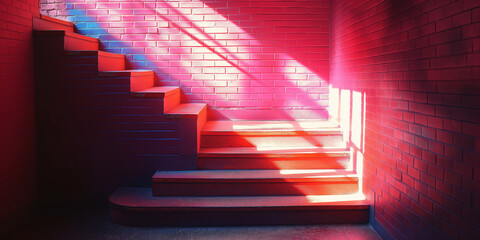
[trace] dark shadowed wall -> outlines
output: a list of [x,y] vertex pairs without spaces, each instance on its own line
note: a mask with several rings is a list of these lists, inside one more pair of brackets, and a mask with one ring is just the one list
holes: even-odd
[[332,1],[331,54],[330,76],[332,87],[341,96],[343,91],[345,96],[357,93],[364,101],[364,127],[365,145],[363,149],[364,163],[364,190],[374,207],[373,220],[374,227],[385,236],[389,235],[399,239],[409,239],[478,238],[480,234],[480,31],[480,1],[468,0],[461,1],[439,0],[434,1],[416,0],[342,0]]
[[33,62],[32,21],[32,16],[39,16],[39,5],[38,0],[1,0],[0,5],[0,236],[23,221],[31,209],[36,193],[36,177],[35,136]]

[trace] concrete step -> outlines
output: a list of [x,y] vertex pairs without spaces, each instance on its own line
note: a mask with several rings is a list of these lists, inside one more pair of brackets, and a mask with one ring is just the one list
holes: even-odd
[[109,199],[111,206],[111,218],[113,222],[124,225],[139,226],[208,226],[231,225],[265,225],[288,224],[338,224],[367,223],[369,218],[369,206],[362,196],[356,195],[298,196],[263,196],[207,197],[153,197],[150,188],[119,188]]
[[166,113],[168,118],[196,118],[200,115],[204,114],[206,118],[206,113],[207,105],[202,103],[184,103],[178,105],[167,112]]
[[209,121],[202,131],[207,134],[222,135],[229,134],[233,132],[251,135],[283,134],[288,135],[295,134],[314,134],[318,132],[321,133],[325,131],[338,131],[338,123],[327,121]]
[[73,23],[54,18],[44,15],[40,15],[40,17],[38,18],[33,18],[33,30],[61,30],[71,32],[75,31],[74,30],[74,25]]
[[344,147],[336,148],[318,147],[316,146],[307,148],[297,147],[274,147],[268,148],[246,147],[214,148],[200,148],[198,156],[198,169],[222,170],[231,169],[345,169],[350,167],[350,152]]
[[163,106],[164,112],[168,112],[179,105],[181,100],[181,94],[180,96],[181,91],[179,87],[150,87],[152,88],[147,88],[142,90],[136,91],[132,91],[131,94],[132,96],[140,98],[158,98],[163,99]]
[[157,171],[152,178],[153,196],[268,196],[291,195],[324,195],[351,194],[358,191],[358,176],[352,172],[344,170],[316,170],[211,170],[189,171]]
[[202,138],[201,147],[206,148],[235,147],[255,147],[265,149],[279,147],[290,148],[306,148],[318,146],[345,146],[341,129],[334,123],[326,121],[208,121],[202,130]]

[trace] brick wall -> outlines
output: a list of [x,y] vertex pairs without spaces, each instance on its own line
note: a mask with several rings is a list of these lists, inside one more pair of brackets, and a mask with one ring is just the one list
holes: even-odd
[[156,71],[157,85],[174,86],[181,86],[187,100],[191,102],[206,102],[213,109],[222,113],[221,109],[275,109],[279,111],[297,109],[324,109],[328,102],[328,94],[329,24],[329,1],[325,0],[268,1],[258,0],[253,1],[239,0],[193,0],[143,1],[41,0],[42,13],[74,22],[81,33],[100,38],[106,50],[125,54],[133,68],[151,69]]
[[35,147],[33,67],[32,30],[32,16],[38,16],[39,9],[38,0],[7,0],[0,2],[0,183],[0,236],[24,219],[30,208],[35,196],[36,171]]
[[85,55],[72,53],[66,54],[64,50],[63,35],[36,34],[35,38],[36,82],[37,82],[35,96],[37,111],[36,117],[37,127],[38,189],[38,203],[40,207],[73,207],[106,204],[109,196],[120,186],[150,187],[151,179],[156,170],[192,170],[197,166],[181,158],[181,144],[179,119],[165,118],[163,98],[138,98],[130,96],[131,78],[127,76],[98,76],[98,55]]
[[[342,95],[349,96],[359,95],[365,106],[361,108],[364,124],[364,146],[360,147],[364,160],[364,190],[374,207],[374,227],[385,236],[389,235],[399,239],[468,239],[480,236],[480,62],[480,1],[470,0],[458,1],[442,0],[416,1],[384,0],[341,0],[332,2],[331,53],[331,82],[337,96],[332,103],[344,121],[355,117],[348,105],[342,104]],[[347,102],[355,105],[355,99]]]

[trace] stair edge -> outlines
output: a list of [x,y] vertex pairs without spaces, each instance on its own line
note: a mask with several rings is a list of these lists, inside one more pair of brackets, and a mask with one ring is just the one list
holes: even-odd
[[[207,110],[207,104],[203,103],[182,103],[165,113],[168,118],[198,118],[198,117],[202,112]],[[180,110],[182,109],[180,108],[191,107],[191,109],[186,109],[189,110],[184,112]]]
[[[245,208],[262,208],[271,210],[280,209],[285,209],[289,207],[294,208],[302,207],[307,208],[311,207],[314,208],[335,208],[340,209],[345,208],[352,209],[368,209],[369,207],[368,201],[358,195],[358,199],[355,199],[357,195],[343,195],[346,197],[353,197],[353,199],[342,201],[320,202],[311,202],[309,205],[303,204],[284,206],[286,205],[275,205],[267,206],[263,205],[239,206],[219,206],[215,207],[211,206],[187,206],[184,204],[178,205],[162,206],[158,205],[158,201],[163,200],[168,200],[172,201],[179,200],[198,199],[207,200],[222,199],[226,202],[232,199],[236,199],[257,200],[256,202],[273,203],[270,201],[258,201],[260,199],[276,199],[281,198],[292,199],[290,203],[296,199],[303,200],[310,198],[314,199],[317,196],[236,196],[224,196],[220,197],[216,196],[211,197],[160,197],[152,196],[151,188],[144,188],[124,187],[122,188],[118,188],[109,198],[109,203],[114,206],[133,210],[138,209],[146,209],[151,208],[171,210],[177,211],[181,208],[187,210],[198,209],[196,210],[204,209],[239,208],[239,210],[245,210]],[[134,206],[132,199],[121,203],[120,196],[126,192],[132,194],[136,194],[137,199],[143,200]]]

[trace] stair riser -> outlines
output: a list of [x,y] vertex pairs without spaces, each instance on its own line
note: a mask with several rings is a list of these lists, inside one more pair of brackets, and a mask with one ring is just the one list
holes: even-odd
[[274,196],[307,195],[349,194],[354,193],[358,191],[358,181],[347,180],[343,182],[282,182],[264,183],[260,182],[238,183],[218,182],[220,183],[197,183],[193,182],[179,183],[153,183],[153,196]]
[[98,58],[98,71],[108,71],[125,70],[125,60],[124,56],[118,57],[114,57],[99,55]]
[[284,158],[198,158],[198,168],[202,170],[224,170],[247,169],[345,169],[349,167],[350,160],[349,157],[328,157],[324,158],[296,158],[292,159]]
[[154,209],[145,209],[125,208],[113,206],[110,212],[111,219],[114,223],[130,226],[186,226],[190,227],[195,226],[216,226],[249,225],[269,225],[292,224],[298,225],[315,224],[352,224],[367,223],[369,219],[369,209],[334,209],[310,208],[303,210],[302,208],[281,210],[270,210],[260,207],[241,211],[237,208],[230,208],[218,210],[218,208],[204,209],[176,209],[172,210]]
[[98,65],[98,60],[97,56],[85,56],[65,55],[62,60],[65,67],[62,69],[57,69],[60,70],[60,71],[75,74],[75,72],[95,72],[98,68],[97,63]]
[[344,146],[342,135],[334,135],[328,136],[324,135],[314,136],[309,135],[307,136],[252,136],[230,135],[202,135],[201,146],[205,148],[222,147],[247,147],[272,148],[286,148],[284,149],[299,147],[299,148],[304,147],[306,148],[315,146],[336,147]]
[[168,112],[169,111],[175,107],[180,104],[181,98],[180,91],[178,91],[178,92],[164,97],[164,112]]
[[[180,104],[181,100],[181,96],[180,91],[172,91],[174,92],[166,91],[168,92],[163,91],[155,92],[145,92],[139,91],[142,90],[142,89],[136,88],[139,90],[132,90],[132,91],[131,95],[136,98],[158,99],[162,99],[164,103],[163,108],[163,113],[167,112],[176,107]],[[148,90],[147,88],[143,88],[143,89],[147,89]],[[135,92],[138,91],[140,92]]]
[[154,86],[154,78],[153,73],[152,75],[136,76],[131,76],[130,79],[130,91],[137,91],[152,87]]

